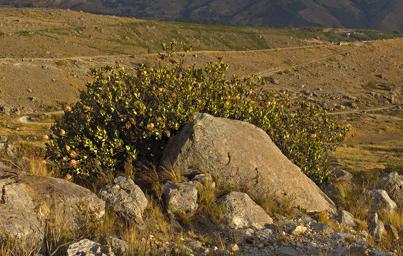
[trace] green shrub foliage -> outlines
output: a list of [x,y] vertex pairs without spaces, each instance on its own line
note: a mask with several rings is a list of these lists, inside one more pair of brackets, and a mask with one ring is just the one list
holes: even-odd
[[157,163],[169,138],[177,133],[186,122],[190,121],[196,112],[204,112],[220,117],[242,120],[253,124],[265,130],[284,153],[318,184],[324,182],[328,174],[328,154],[344,137],[347,130],[336,121],[330,118],[324,110],[307,101],[291,99],[285,94],[276,93],[267,89],[262,79],[251,77],[246,78],[226,77],[228,65],[219,60],[201,67],[183,64],[183,58],[173,57],[170,53],[160,55],[161,60],[152,66],[140,65],[134,71],[130,72],[119,66],[106,66],[92,71],[93,81],[87,84],[87,89],[80,94],[80,99],[74,106],[66,108],[64,117],[57,121],[53,128],[47,148],[49,158],[61,169],[62,173],[71,175],[75,178],[87,181],[106,174],[113,174],[129,160],[150,161]]

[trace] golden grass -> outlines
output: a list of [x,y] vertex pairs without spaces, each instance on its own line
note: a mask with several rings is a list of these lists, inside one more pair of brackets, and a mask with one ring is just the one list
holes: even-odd
[[28,169],[29,173],[35,176],[52,176],[52,175],[51,171],[50,173],[47,167],[47,163],[45,159],[41,158],[36,158],[34,157],[30,159],[28,165]]
[[335,230],[338,231],[342,230],[341,229],[340,225],[332,218],[328,218],[330,217],[325,213],[319,213],[317,216],[317,218],[318,222],[329,225],[331,227]]
[[0,255],[9,256],[31,256],[36,254],[39,252],[39,248],[37,246],[23,245],[25,244],[21,241],[2,240],[0,243]]
[[292,199],[288,197],[284,197],[281,201],[275,200],[272,199],[274,198],[259,198],[255,200],[270,216],[281,215],[288,215],[288,217],[291,213],[293,208]]
[[403,227],[403,210],[399,209],[398,210],[384,214],[383,215],[383,220],[384,220],[386,224],[388,224],[392,225],[397,228],[402,227]]
[[211,178],[205,178],[203,184],[198,183],[198,189],[199,197],[198,201],[199,205],[198,210],[199,214],[206,215],[212,222],[216,224],[220,223],[223,219],[225,215],[226,211],[225,207],[221,205],[217,202],[217,193],[215,184]]
[[162,170],[160,178],[162,179],[162,181],[168,180],[175,183],[179,183],[184,182],[184,178],[181,171],[177,168],[171,167],[164,167],[164,169]]

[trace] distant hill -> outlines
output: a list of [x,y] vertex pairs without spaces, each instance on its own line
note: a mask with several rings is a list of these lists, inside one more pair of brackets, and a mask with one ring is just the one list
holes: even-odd
[[221,23],[225,24],[282,27],[288,26],[303,27],[331,27],[364,28],[392,31],[403,31],[403,0],[397,0],[0,0],[0,5],[6,5],[16,7],[38,7],[67,8],[97,13],[110,14],[143,18],[190,21],[206,23]]

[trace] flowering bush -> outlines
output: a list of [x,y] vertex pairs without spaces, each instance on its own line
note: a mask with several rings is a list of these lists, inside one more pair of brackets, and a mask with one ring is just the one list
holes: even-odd
[[220,61],[208,63],[202,68],[184,65],[182,57],[178,59],[170,53],[160,55],[161,61],[152,66],[140,65],[132,73],[119,66],[107,66],[91,71],[94,79],[80,95],[80,99],[74,106],[66,108],[64,117],[55,123],[47,148],[49,159],[59,166],[63,174],[71,174],[74,178],[88,180],[93,179],[104,173],[112,174],[123,167],[124,163],[130,160],[152,161],[157,163],[169,138],[177,133],[186,122],[190,121],[196,112],[204,112],[220,117],[242,120],[253,124],[265,130],[288,158],[301,167],[304,172],[318,184],[324,182],[328,175],[328,154],[344,137],[347,130],[335,120],[331,119],[323,109],[311,103],[296,99],[291,99],[285,94],[276,93],[265,88],[263,80],[253,77],[243,79],[234,77],[228,79],[225,75],[228,65]]

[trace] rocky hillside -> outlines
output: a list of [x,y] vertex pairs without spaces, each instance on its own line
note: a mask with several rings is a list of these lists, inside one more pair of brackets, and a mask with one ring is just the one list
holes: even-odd
[[307,26],[361,28],[367,28],[391,31],[403,31],[403,2],[399,0],[342,0],[338,1],[324,0],[293,0],[289,1],[275,0],[240,0],[234,1],[224,0],[206,0],[178,1],[156,0],[152,1],[146,0],[63,0],[59,1],[51,0],[34,1],[30,0],[0,0],[0,5],[7,5],[19,7],[39,7],[68,8],[98,13],[110,14],[148,18],[152,18],[172,20],[182,20],[209,23],[222,23],[239,25],[270,26],[280,27],[289,26]]
[[[398,221],[392,220],[387,216],[398,216],[402,200],[402,176],[395,172],[384,177],[376,185],[364,191],[366,207],[370,206],[364,216],[351,213],[336,204],[278,150],[267,134],[251,124],[233,120],[218,118],[205,114],[198,114],[171,142],[165,150],[163,163],[172,161],[175,166],[184,171],[178,178],[165,181],[154,178],[151,191],[139,176],[133,181],[132,177],[118,176],[94,193],[71,182],[71,177],[59,178],[36,176],[23,171],[10,168],[0,162],[0,186],[2,190],[0,213],[0,255],[33,255],[23,253],[28,251],[36,255],[96,256],[151,255],[284,255],[401,255],[402,249],[400,241],[402,230]],[[333,189],[325,190],[331,198],[337,198],[343,189],[353,186],[354,180],[349,172],[339,170],[334,173]],[[233,185],[229,187],[220,182],[220,176]],[[268,194],[264,201],[260,200],[261,192]],[[256,178],[252,181],[254,175],[252,169],[256,169]],[[225,161],[229,164],[220,169]],[[158,173],[164,172],[162,167]]]

